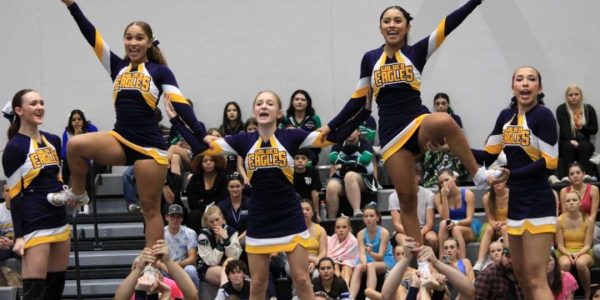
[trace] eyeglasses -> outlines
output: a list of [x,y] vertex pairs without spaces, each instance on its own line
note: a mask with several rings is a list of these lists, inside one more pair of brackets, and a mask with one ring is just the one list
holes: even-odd
[[503,255],[507,257],[508,258],[512,257],[511,256],[511,253],[510,248],[504,248],[502,251]]

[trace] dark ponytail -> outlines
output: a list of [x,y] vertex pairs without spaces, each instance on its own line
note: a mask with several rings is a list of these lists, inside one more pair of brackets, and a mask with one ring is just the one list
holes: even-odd
[[7,135],[9,140],[13,138],[18,132],[20,128],[21,124],[19,116],[15,114],[15,108],[18,107],[22,107],[23,101],[23,96],[28,93],[35,91],[32,89],[23,89],[19,91],[13,96],[13,98],[11,103],[12,113],[14,114],[14,118],[13,121],[9,127],[7,131]]

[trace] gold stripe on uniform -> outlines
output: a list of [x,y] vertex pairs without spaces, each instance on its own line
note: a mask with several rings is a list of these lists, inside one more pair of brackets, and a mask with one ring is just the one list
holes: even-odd
[[135,144],[127,140],[115,131],[110,131],[108,132],[120,142],[129,148],[135,151],[153,158],[158,164],[163,165],[167,165],[169,164],[168,160],[168,156],[167,156],[165,151],[161,151],[158,149],[149,147],[145,148]]

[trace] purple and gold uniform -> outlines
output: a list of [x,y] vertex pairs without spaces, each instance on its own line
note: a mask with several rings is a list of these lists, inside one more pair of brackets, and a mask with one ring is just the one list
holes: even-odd
[[526,230],[533,234],[544,233],[554,233],[556,229],[556,206],[555,197],[548,182],[547,171],[556,169],[558,160],[557,131],[556,121],[551,111],[545,106],[539,104],[523,115],[518,115],[516,105],[503,110],[500,114],[493,130],[487,141],[485,150],[473,150],[477,162],[490,165],[503,150],[506,154],[507,160],[506,168],[510,170],[510,176],[508,181],[509,193],[508,219],[507,224],[509,235],[522,235]]
[[25,238],[25,249],[41,244],[66,241],[70,239],[70,229],[66,219],[66,211],[64,206],[55,206],[48,202],[47,194],[62,190],[63,183],[59,180],[60,164],[59,156],[61,145],[59,137],[45,132],[41,132],[41,142],[19,133],[9,140],[3,152],[2,161],[5,174],[8,179],[7,184],[10,190],[11,204],[11,215],[13,219],[15,238]]
[[[442,43],[447,36],[480,4],[482,0],[471,0],[443,19],[432,33],[412,46],[406,44],[392,57],[387,57],[383,46],[365,53],[362,59],[360,73],[360,79],[352,96],[340,113],[328,123],[330,128],[337,128],[346,120],[364,107],[369,93],[376,101],[379,108],[379,137],[382,148],[382,157],[384,161],[405,146],[418,129],[423,119],[430,111],[423,105],[420,96],[421,74],[428,58]],[[419,149],[408,149],[417,153]]]
[[299,129],[278,129],[267,141],[263,141],[257,132],[248,133],[242,132],[234,136],[230,136],[212,142],[208,151],[205,143],[195,140],[186,133],[185,127],[178,118],[170,120],[189,142],[194,150],[205,155],[240,155],[244,160],[244,164],[253,189],[252,200],[248,205],[246,252],[256,254],[267,254],[275,252],[290,252],[298,245],[307,246],[310,238],[303,216],[299,198],[296,193],[293,185],[294,157],[298,149],[309,147],[317,148],[332,144],[328,142],[321,143],[321,132],[309,132]]
[[111,51],[98,31],[86,18],[76,3],[72,3],[68,8],[87,41],[94,49],[96,55],[113,80],[113,95],[116,114],[115,128],[110,133],[127,149],[131,149],[139,154],[128,158],[127,164],[132,164],[139,155],[150,157],[160,164],[167,165],[168,161],[166,150],[168,146],[161,133],[155,114],[160,96],[164,94],[165,98],[169,99],[178,113],[193,132],[196,137],[201,139],[205,134],[204,125],[197,120],[191,107],[179,89],[174,75],[168,67],[152,61],[136,65],[132,64],[128,59],[122,59]]

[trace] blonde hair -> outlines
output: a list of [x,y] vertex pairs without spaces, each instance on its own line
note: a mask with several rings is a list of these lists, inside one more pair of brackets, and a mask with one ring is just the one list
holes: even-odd
[[219,214],[224,221],[225,221],[224,216],[221,210],[218,205],[214,204],[210,204],[210,205],[206,207],[205,211],[202,217],[201,224],[203,228],[208,228],[209,226],[209,222],[208,218],[213,215],[218,214]]
[[[581,100],[579,103],[579,107],[577,109],[582,112],[581,124],[584,125],[587,123],[586,121],[584,109],[584,99],[582,91],[580,87],[576,84],[569,84],[565,92],[565,101],[567,101],[566,99],[570,90],[574,89],[578,90],[580,94]],[[574,112],[571,108],[567,102],[566,107],[569,114],[569,118],[571,127],[571,132],[574,136],[576,132],[575,122],[573,118],[573,114]]]

